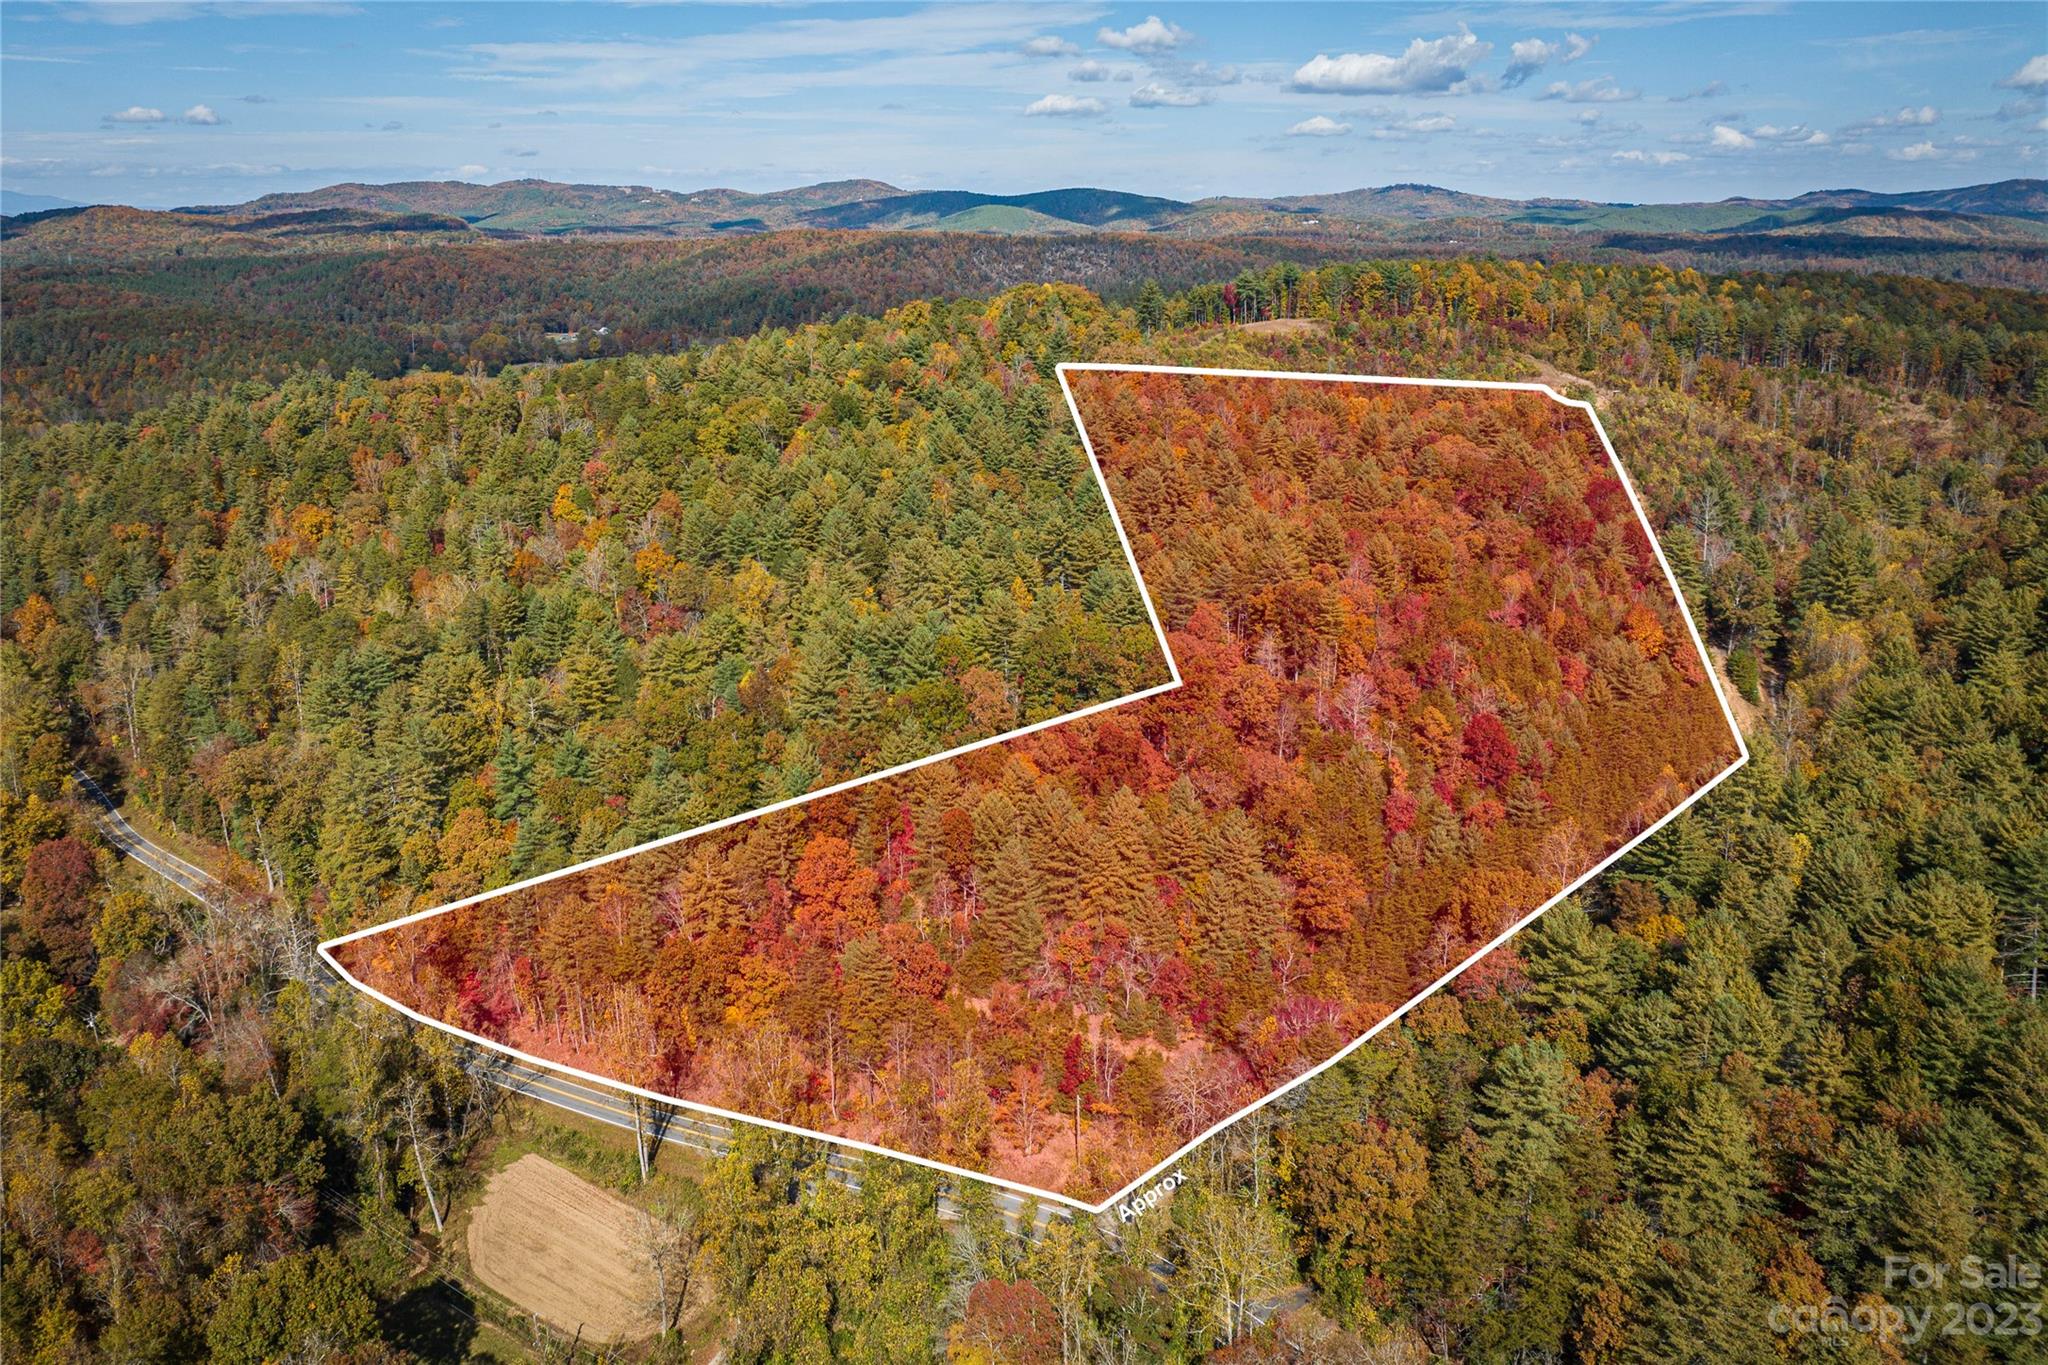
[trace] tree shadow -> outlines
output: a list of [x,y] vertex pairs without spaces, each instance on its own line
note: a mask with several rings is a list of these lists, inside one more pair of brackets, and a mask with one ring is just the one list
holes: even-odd
[[475,1301],[458,1286],[445,1279],[439,1279],[416,1287],[382,1310],[383,1335],[387,1341],[422,1361],[459,1362],[466,1360],[478,1329]]

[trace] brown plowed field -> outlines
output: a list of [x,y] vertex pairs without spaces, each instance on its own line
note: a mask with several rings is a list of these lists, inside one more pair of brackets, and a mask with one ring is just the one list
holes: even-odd
[[630,1341],[650,1336],[657,1330],[652,1272],[640,1245],[640,1214],[636,1209],[540,1156],[527,1154],[491,1179],[469,1225],[466,1244],[473,1271],[487,1286],[567,1333],[580,1332],[586,1342]]

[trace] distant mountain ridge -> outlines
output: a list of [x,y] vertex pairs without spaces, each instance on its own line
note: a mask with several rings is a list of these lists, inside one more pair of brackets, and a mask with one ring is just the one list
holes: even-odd
[[27,213],[83,207],[79,202],[58,197],[11,190],[0,190],[0,216],[16,216]]
[[344,183],[312,191],[275,193],[238,205],[197,206],[177,212],[213,216],[265,216],[341,209],[393,214],[427,214],[456,217],[483,231],[538,234],[586,231],[640,231],[658,235],[711,235],[736,228],[792,227],[808,211],[854,201],[886,199],[906,192],[873,179],[838,181],[763,194],[720,188],[683,192],[633,185],[568,184],[524,178],[485,186],[455,180],[380,184]]
[[6,219],[6,236],[180,231],[245,240],[430,234],[440,240],[566,236],[704,238],[798,229],[963,232],[1039,236],[1133,233],[1184,237],[1275,236],[1424,241],[1506,250],[1535,236],[1760,243],[1795,236],[1979,245],[2048,243],[2048,181],[2030,178],[1901,194],[1830,188],[1783,199],[1736,197],[1713,202],[1637,204],[1566,198],[1508,199],[1413,183],[1280,197],[1218,196],[1190,202],[1093,187],[1070,187],[1010,196],[962,190],[908,190],[873,179],[842,180],[764,193],[721,188],[686,191],[520,179],[485,185],[456,181],[338,184],[310,191],[274,193],[240,204],[198,206],[159,213],[123,208],[54,208]]
[[1512,200],[1415,183],[1274,198],[1220,196],[1191,202],[1083,186],[1007,196],[962,190],[905,190],[877,180],[845,180],[764,193],[718,188],[684,191],[524,179],[481,185],[452,181],[336,185],[312,191],[269,194],[239,205],[201,206],[177,212],[213,216],[262,217],[340,209],[459,218],[478,230],[523,234],[627,232],[688,236],[807,227],[856,230],[1075,231],[1297,231],[1312,222],[1424,222],[1447,219],[1477,219],[1565,228],[1707,232],[1766,231],[1885,213],[1959,215],[2048,223],[2048,180],[2017,180],[1898,194],[1849,189],[1817,190],[1788,199],[1733,198],[1712,202],[1642,204],[1554,198]]
[[1189,201],[1084,186],[1019,194],[984,194],[978,190],[904,190],[881,180],[840,180],[757,194],[743,190],[659,190],[638,184],[560,184],[551,180],[505,180],[499,184],[471,184],[457,180],[416,180],[397,184],[344,184],[181,212],[260,216],[327,209],[446,215],[495,231],[581,231],[587,229],[718,231],[780,227],[841,227],[845,229],[916,229],[938,226],[975,209],[1003,209],[1105,231],[1151,231],[1199,226],[1216,216],[1353,221],[1431,221],[1435,219],[1488,219],[1564,227],[1655,227],[1685,231],[1730,231],[1813,221],[1832,211],[1930,211],[2048,222],[2048,180],[2015,180],[1892,194],[1870,190],[1811,190],[1792,199],[1724,199],[1710,203],[1640,205],[1569,199],[1502,199],[1429,184],[1400,184],[1262,199],[1232,195]]

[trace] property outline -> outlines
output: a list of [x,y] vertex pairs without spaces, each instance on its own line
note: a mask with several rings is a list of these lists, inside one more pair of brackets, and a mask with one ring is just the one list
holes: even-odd
[[[908,1162],[949,1175],[987,1183],[1036,1200],[1048,1200],[1088,1215],[1102,1215],[1220,1132],[1293,1091],[1343,1061],[1682,814],[1750,760],[1750,752],[1687,601],[1626,470],[1591,401],[1565,397],[1547,383],[1241,369],[1118,362],[1064,362],[1055,367],[1056,376],[1170,671],[1170,682],[772,804],[437,907],[357,930],[318,944],[319,955],[349,985],[407,1017],[522,1062],[656,1102]],[[1738,750],[1737,758],[1648,826],[1324,1060],[1216,1122],[1097,1203],[903,1151],[661,1093],[524,1052],[428,1016],[363,983],[342,966],[331,950],[379,933],[896,776],[948,759],[1178,689],[1183,682],[1067,377],[1074,370],[1446,388],[1488,389],[1539,394],[1562,406],[1585,412],[1657,560]]]

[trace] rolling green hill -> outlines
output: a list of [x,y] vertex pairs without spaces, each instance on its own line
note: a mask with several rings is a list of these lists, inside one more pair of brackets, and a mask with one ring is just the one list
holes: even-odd
[[980,205],[942,218],[930,225],[936,231],[1036,235],[1079,235],[1092,231],[1087,225],[1056,217],[1034,210],[1012,205]]
[[809,225],[832,228],[899,228],[932,225],[979,208],[1020,210],[1081,227],[1121,230],[1148,230],[1185,218],[1195,206],[1173,200],[1092,188],[1069,188],[1015,196],[998,196],[965,191],[937,191],[893,194],[814,210],[806,216]]
[[573,184],[520,179],[487,186],[458,182],[408,182],[380,185],[348,183],[305,192],[271,194],[241,205],[203,206],[179,211],[187,214],[241,217],[345,209],[389,214],[430,213],[456,217],[481,230],[527,234],[620,231],[677,236],[713,235],[737,226],[744,230],[798,226],[804,214],[835,205],[903,195],[896,187],[874,180],[838,181],[763,194],[720,188],[683,192],[646,187]]

